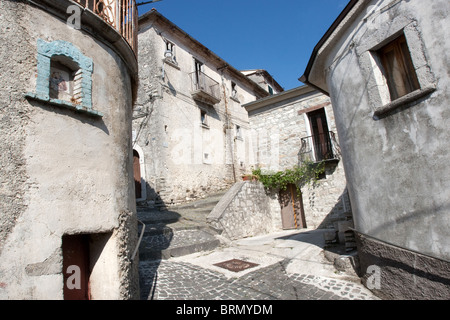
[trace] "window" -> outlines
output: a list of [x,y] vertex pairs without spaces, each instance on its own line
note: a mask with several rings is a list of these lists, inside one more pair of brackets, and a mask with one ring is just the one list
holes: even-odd
[[203,63],[199,61],[196,59],[194,59],[194,66],[195,70],[194,75],[194,82],[195,90],[205,89],[204,88],[204,81],[203,72],[204,66],[203,68]]
[[231,96],[232,98],[237,99],[237,93],[236,84],[235,82],[231,82]]
[[72,44],[66,41],[58,40],[51,42],[47,42],[38,38],[37,53],[37,68],[36,91],[27,93],[25,97],[42,102],[88,114],[95,117],[103,117],[102,113],[92,108],[92,84],[93,62],[89,57],[84,56],[80,50]]
[[176,63],[175,50],[175,45],[171,42],[167,40],[165,40],[166,44],[166,49],[164,55],[165,59],[171,62]]
[[208,113],[204,110],[200,110],[200,115],[201,125],[204,127],[208,127],[207,114]]
[[383,68],[382,72],[387,82],[391,99],[392,100],[399,98],[420,88],[416,73],[412,62],[408,46],[404,35],[401,36],[380,49],[377,52],[382,64]]
[[269,84],[268,89],[268,91],[270,95],[273,95],[274,93],[273,89]]
[[334,157],[333,153],[330,133],[328,127],[325,110],[326,109],[322,108],[315,111],[313,111],[307,114],[310,123],[311,133],[312,150],[314,154],[315,161],[318,162],[324,160],[333,159]]
[[242,140],[242,133],[241,126],[237,125],[236,126],[236,138]]

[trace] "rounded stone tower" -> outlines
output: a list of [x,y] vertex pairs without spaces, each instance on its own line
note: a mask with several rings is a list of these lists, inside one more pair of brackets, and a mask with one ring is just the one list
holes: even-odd
[[3,48],[0,54],[0,299],[132,299],[139,298],[137,246],[137,226],[133,178],[131,134],[133,99],[137,84],[136,31],[137,12],[134,0],[43,0],[23,1],[1,0],[0,5],[0,38]]

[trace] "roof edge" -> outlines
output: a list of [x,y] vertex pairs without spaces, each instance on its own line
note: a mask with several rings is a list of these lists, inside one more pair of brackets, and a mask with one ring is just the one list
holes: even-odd
[[313,86],[303,85],[271,96],[267,97],[242,105],[248,112],[253,111],[266,106],[273,104],[305,94],[317,91]]
[[322,89],[309,82],[309,76],[315,61],[316,61],[317,55],[320,49],[327,41],[330,37],[336,30],[337,28],[347,16],[353,8],[360,0],[350,0],[350,1],[332,24],[325,33],[316,45],[313,50],[311,56],[309,60],[306,68],[302,76],[298,80],[306,84],[314,87],[318,90],[327,95],[329,95],[329,93]]
[[255,82],[246,76],[212,51],[185,31],[179,27],[155,9],[154,8],[139,17],[138,22],[139,25],[146,22],[146,20],[150,20],[153,16],[156,19],[160,19],[164,23],[171,25],[172,29],[176,30],[184,35],[188,39],[201,49],[203,52],[207,52],[208,55],[211,55],[212,59],[222,63],[222,65],[216,69],[226,69],[233,75],[244,82],[246,82],[253,90],[256,96],[265,97],[270,94],[262,88]]

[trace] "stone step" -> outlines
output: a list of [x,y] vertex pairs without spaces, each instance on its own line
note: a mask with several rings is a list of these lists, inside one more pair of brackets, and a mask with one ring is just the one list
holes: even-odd
[[137,213],[138,219],[142,221],[145,224],[151,224],[164,223],[166,224],[175,222],[180,220],[181,216],[180,214],[174,211],[169,210],[165,211],[161,211],[157,209],[152,209],[138,208]]
[[189,203],[177,205],[170,208],[175,211],[179,210],[200,209],[209,209],[210,207],[211,211],[220,200],[224,194],[220,194],[218,195],[211,196],[207,198],[194,201]]
[[202,251],[212,250],[220,245],[220,241],[211,233],[206,230],[201,228],[202,229],[190,229],[174,231],[172,230],[160,234],[144,235],[140,247],[139,254],[140,260],[151,260],[168,259],[172,257],[176,257]]
[[[139,207],[137,210],[139,220],[145,224],[145,228],[141,244],[139,250],[139,256],[141,260],[156,260],[185,255],[201,251],[212,250],[221,244],[217,237],[219,232],[215,230],[207,223],[206,218],[225,193],[225,191],[205,198],[181,205],[169,206],[167,211],[162,211],[161,208],[151,208]],[[138,232],[142,231],[141,225]]]

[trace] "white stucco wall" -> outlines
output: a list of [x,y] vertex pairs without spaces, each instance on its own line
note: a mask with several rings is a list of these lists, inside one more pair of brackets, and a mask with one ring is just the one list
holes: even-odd
[[[449,77],[450,45],[448,39],[449,21],[447,17],[450,9],[446,0],[428,1],[370,1],[370,5],[358,4],[354,8],[362,8],[346,24],[347,28],[340,31],[339,36],[332,36],[320,54],[323,68],[326,72],[326,80],[334,108],[344,162],[357,229],[366,234],[401,247],[444,259],[450,259],[449,208],[449,160],[446,143],[449,137],[448,125]],[[379,74],[377,65],[373,63],[373,51],[404,32],[422,91],[428,88],[435,89],[395,109],[381,117],[374,117],[377,111],[390,101],[390,97],[386,95],[387,85]]]
[[[0,297],[4,299],[63,299],[62,236],[70,234],[88,234],[107,235],[106,240],[91,244],[93,250],[97,251],[97,263],[92,262],[91,291],[93,299],[121,299],[138,294],[136,266],[130,264],[129,258],[136,235],[135,214],[134,190],[130,188],[132,180],[131,129],[132,97],[130,74],[123,61],[116,52],[92,37],[66,25],[64,21],[34,6],[7,1],[1,2],[0,9],[8,19],[1,22],[10,31],[3,34],[4,43],[8,43],[8,54],[2,54],[0,65],[3,77],[15,73],[23,74],[26,80],[22,82],[11,79],[17,85],[14,90],[1,90],[2,105],[9,95],[11,101],[25,117],[21,121],[22,130],[10,132],[6,136],[2,130],[2,140],[9,141],[14,138],[21,141],[20,160],[11,159],[11,165],[24,170],[23,180],[13,182],[18,188],[22,206],[14,218],[11,211],[2,212],[3,217],[11,216],[14,226],[2,234],[0,258]],[[104,117],[93,117],[40,101],[24,98],[24,93],[36,91],[37,57],[37,46],[38,38],[47,42],[62,40],[76,47],[86,56],[93,60],[92,87],[92,104],[94,109],[102,113]],[[21,61],[15,59],[15,52],[25,52],[28,56]],[[1,174],[2,184],[9,178],[2,169]],[[129,237],[125,240],[122,229],[127,229]]]

